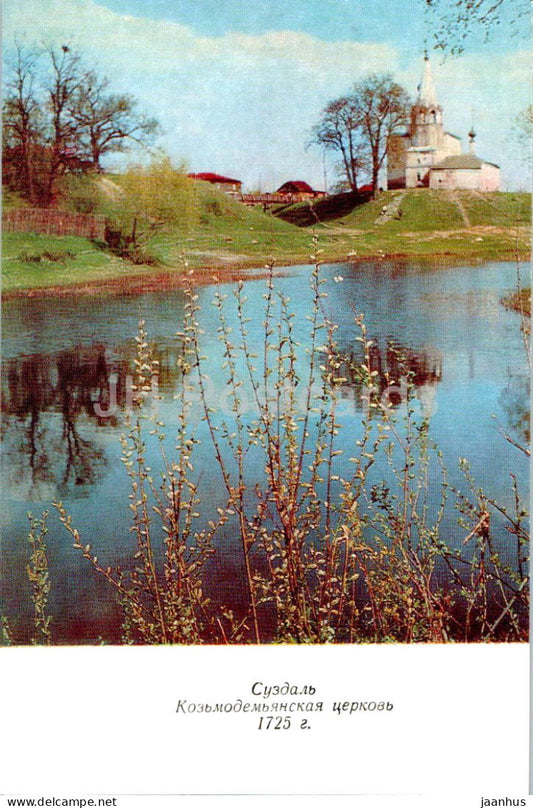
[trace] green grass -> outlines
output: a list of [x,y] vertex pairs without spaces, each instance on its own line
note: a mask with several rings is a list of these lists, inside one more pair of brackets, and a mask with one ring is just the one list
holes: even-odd
[[[216,262],[214,253],[219,252],[223,260],[233,258],[234,265],[248,265],[256,258],[259,265],[273,257],[277,263],[308,261],[312,232],[318,233],[324,258],[330,260],[344,260],[355,252],[357,257],[374,256],[384,253],[430,257],[434,255],[463,256],[482,260],[497,256],[513,257],[517,243],[516,225],[525,226],[529,199],[527,194],[488,194],[481,198],[467,192],[459,197],[465,208],[469,202],[477,216],[474,225],[490,228],[479,232],[466,227],[462,212],[454,200],[440,191],[418,190],[405,193],[401,203],[402,219],[392,219],[384,224],[378,223],[383,206],[390,204],[399,192],[387,192],[377,199],[351,209],[348,214],[313,227],[297,227],[270,213],[265,214],[259,208],[248,208],[226,197],[217,209],[220,194],[204,183],[199,183],[201,196],[202,224],[185,231],[170,227],[155,237],[150,246],[163,261],[173,265],[183,254],[191,266],[206,266]],[[520,250],[526,253],[528,246],[528,232],[522,232],[519,241]],[[346,211],[346,195],[342,194],[339,203],[339,211]],[[335,202],[334,198],[328,203],[331,215]],[[491,232],[491,226],[500,228],[501,232]],[[309,210],[307,203],[295,207]]]
[[437,230],[446,231],[464,227],[464,221],[457,206],[449,201],[441,192],[428,189],[407,192],[401,203],[401,207],[403,214],[401,221],[396,221],[392,224],[399,231],[413,230],[419,232],[424,232]]
[[524,193],[498,193],[474,195],[467,192],[458,192],[473,227],[489,223],[494,226],[512,227],[519,225],[529,225],[531,221],[531,195]]
[[[236,202],[231,202],[231,215],[210,214],[208,219],[194,228],[163,227],[148,241],[147,249],[159,262],[158,266],[136,265],[100,248],[88,239],[23,233],[4,233],[2,285],[4,293],[26,289],[90,283],[173,270],[182,274],[185,260],[191,268],[216,267],[261,266],[273,259],[278,264],[288,261],[308,261],[310,250],[310,233],[285,223],[254,209],[248,209]],[[43,253],[72,254],[64,260],[51,261],[43,257]],[[30,259],[40,257],[40,261]]]
[[[2,241],[2,288],[6,291],[90,282],[99,279],[113,278],[131,271],[131,265],[101,249],[88,239],[71,236],[60,237],[27,233],[9,233],[5,232]],[[49,261],[42,255],[46,253],[69,253],[74,255],[64,260]],[[40,257],[41,261],[27,259]]]
[[[3,292],[44,287],[94,283],[160,272],[184,272],[184,260],[193,268],[232,270],[242,267],[260,267],[273,260],[277,266],[309,262],[313,232],[317,232],[323,261],[338,261],[387,255],[420,258],[459,258],[468,260],[511,259],[518,254],[524,258],[529,252],[530,195],[526,194],[476,194],[472,192],[448,192],[427,189],[386,192],[379,198],[354,207],[347,194],[327,199],[327,220],[312,227],[299,227],[258,208],[247,207],[221,193],[208,184],[181,179],[187,200],[172,197],[182,192],[170,185],[162,195],[148,196],[148,203],[158,205],[169,211],[169,220],[158,219],[157,227],[152,232],[140,219],[139,226],[145,237],[147,251],[158,260],[158,267],[134,264],[99,247],[87,239],[6,232],[3,237]],[[399,195],[403,196],[400,203],[402,217],[384,222],[380,215],[383,207],[391,204]],[[104,200],[97,194],[96,212],[120,210],[117,198]],[[57,261],[44,260],[33,262],[27,258],[45,253],[73,253]],[[309,212],[309,204],[292,207],[293,212]],[[121,178],[104,178],[120,187]],[[126,228],[131,225],[123,212]],[[472,226],[466,226],[465,215]]]
[[184,257],[191,266],[203,266],[222,261],[241,265],[256,261],[260,265],[271,259],[275,261],[300,258],[307,261],[310,247],[310,233],[280,220],[255,208],[250,208],[228,198],[221,200],[213,192],[202,189],[201,204],[202,213],[200,222],[197,226],[188,228],[166,227],[152,239],[149,246],[166,263],[172,265]]
[[[356,253],[360,257],[382,254],[422,257],[447,256],[480,260],[515,257],[517,252],[524,257],[529,253],[530,194],[521,193],[505,193],[483,194],[461,191],[450,194],[445,191],[424,189],[393,191],[382,193],[379,198],[355,207],[346,215],[342,214],[343,199],[339,196],[339,219],[328,218],[316,229],[326,240],[326,252]],[[383,208],[395,203],[399,197],[402,216],[384,221],[381,215]],[[283,211],[281,215],[294,217],[294,211],[310,212],[308,203],[302,203],[291,210]],[[336,197],[329,200],[329,213],[334,208]],[[320,211],[317,203],[315,212]]]
[[[382,193],[379,198],[358,206],[352,205],[352,210],[346,212],[345,194],[330,198],[328,202],[327,215],[321,220],[331,225],[336,224],[348,227],[370,229],[376,226],[383,207],[389,205],[400,196],[402,216],[399,220],[393,219],[385,224],[378,224],[380,231],[399,233],[411,230],[421,232],[438,230],[443,231],[465,228],[465,222],[460,206],[462,205],[472,226],[504,226],[527,225],[531,220],[531,196],[525,193],[496,193],[482,194],[466,191],[458,191],[452,194],[440,190],[415,189],[406,191],[391,191]],[[305,222],[311,224],[315,218],[309,215],[309,203],[301,203],[278,213],[283,218],[297,221],[301,214],[306,213]],[[321,212],[321,200],[313,205],[318,219]],[[338,216],[334,216],[336,201]]]

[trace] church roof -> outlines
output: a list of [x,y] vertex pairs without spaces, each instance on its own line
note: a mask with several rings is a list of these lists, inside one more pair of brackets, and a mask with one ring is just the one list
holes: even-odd
[[473,154],[461,154],[459,155],[449,156],[436,165],[432,166],[432,170],[459,169],[480,169],[484,164],[491,165],[498,168],[496,164],[485,161]]
[[426,107],[436,106],[438,105],[429,59],[426,53],[424,61],[424,67],[422,80],[419,89],[417,104]]

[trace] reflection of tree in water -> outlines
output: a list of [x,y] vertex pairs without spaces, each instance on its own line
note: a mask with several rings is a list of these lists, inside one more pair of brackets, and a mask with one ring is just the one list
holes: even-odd
[[[416,351],[405,347],[389,339],[385,347],[380,347],[378,340],[373,340],[369,348],[369,370],[377,374],[373,380],[378,389],[378,395],[394,406],[399,406],[405,398],[407,385],[414,389],[425,414],[429,416],[433,409],[433,401],[437,384],[442,378],[442,358],[439,352],[431,349],[420,349]],[[343,347],[339,344],[335,355],[340,364],[338,374],[346,379],[339,390],[341,397],[352,399],[359,410],[362,405],[361,396],[363,392],[364,376],[361,372],[361,367],[365,360],[362,347],[358,346]]]
[[99,420],[95,414],[93,403],[108,386],[108,369],[103,346],[65,351],[53,356],[39,354],[14,358],[5,363],[2,385],[5,438],[7,446],[4,456],[9,463],[10,475],[15,483],[22,483],[29,474],[30,494],[39,498],[39,492],[47,485],[62,493],[72,488],[93,483],[104,463],[103,453],[92,441],[79,432],[83,419]]
[[82,415],[97,421],[102,421],[94,414],[94,401],[100,402],[108,389],[108,369],[104,349],[99,347],[90,350],[89,354],[71,351],[58,355],[56,365],[58,382],[56,400],[62,416],[62,442],[65,453],[65,464],[60,486],[60,490],[67,490],[71,484],[79,486],[95,483],[96,471],[104,462],[103,453],[89,440],[80,436],[78,422]]
[[530,385],[529,374],[522,372],[508,370],[508,381],[500,396],[500,404],[506,416],[508,429],[512,432],[512,437],[522,443],[528,444],[530,439]]
[[[105,466],[105,455],[95,440],[95,430],[104,427],[116,427],[129,399],[129,388],[134,365],[134,355],[131,349],[119,357],[110,354],[102,344],[66,350],[53,355],[39,354],[19,357],[5,361],[2,376],[2,396],[4,455],[5,471],[20,491],[24,484],[29,487],[30,498],[48,498],[53,491],[63,495],[95,483]],[[163,344],[153,351],[160,368],[159,391],[172,391],[181,373],[177,347]]]

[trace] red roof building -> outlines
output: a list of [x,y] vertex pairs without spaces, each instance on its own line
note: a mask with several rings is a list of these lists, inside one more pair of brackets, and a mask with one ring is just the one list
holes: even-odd
[[242,193],[242,183],[240,180],[223,176],[215,173],[207,172],[203,172],[199,173],[192,173],[188,174],[188,177],[196,180],[207,182],[214,185],[225,193],[230,194],[238,195]]
[[304,181],[287,181],[277,189],[276,193],[286,197],[291,201],[302,201],[308,199],[322,197],[326,195],[325,192],[314,190],[309,184]]

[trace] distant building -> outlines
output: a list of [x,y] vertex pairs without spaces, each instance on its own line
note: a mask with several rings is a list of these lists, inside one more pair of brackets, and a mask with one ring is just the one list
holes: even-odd
[[498,166],[483,160],[474,154],[475,131],[470,131],[470,153],[462,154],[461,138],[444,130],[442,108],[438,103],[432,77],[429,59],[426,53],[423,74],[417,99],[411,110],[410,126],[407,134],[391,136],[389,143],[388,170],[388,189],[421,187],[476,190],[481,191],[498,191],[500,184],[500,170]]
[[242,192],[242,182],[239,180],[219,175],[215,173],[206,172],[204,173],[194,173],[188,174],[188,177],[194,179],[204,181],[214,185],[223,192],[229,195],[240,196]]
[[301,181],[288,181],[277,189],[276,194],[286,198],[286,201],[296,202],[323,197],[326,196],[326,192],[314,190],[308,183]]
[[500,170],[498,166],[480,159],[473,153],[446,158],[431,168],[429,182],[429,188],[453,188],[477,190],[484,192],[498,191],[500,187]]

